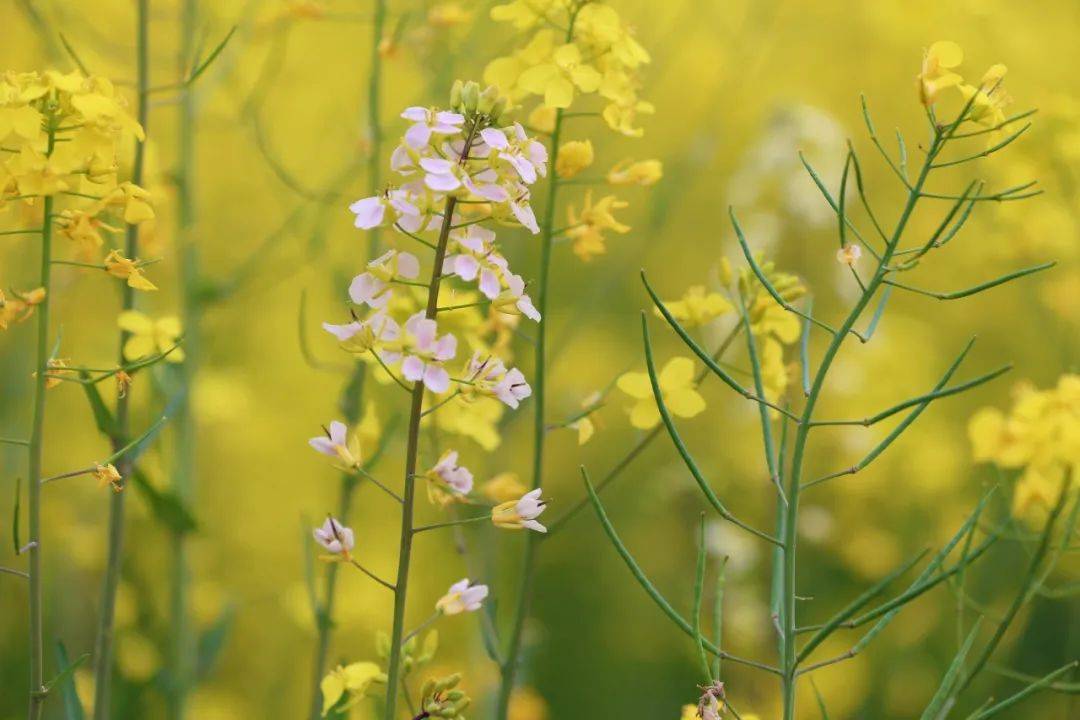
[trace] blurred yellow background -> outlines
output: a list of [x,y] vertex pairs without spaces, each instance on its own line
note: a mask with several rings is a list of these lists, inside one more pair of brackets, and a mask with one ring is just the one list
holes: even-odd
[[[957,193],[975,176],[998,188],[1037,178],[1046,193],[1025,203],[983,203],[956,240],[915,276],[922,287],[955,290],[1048,259],[1057,268],[954,304],[895,293],[872,343],[846,345],[820,413],[832,417],[860,417],[927,390],[972,334],[980,337],[966,365],[971,375],[1011,361],[1017,367],[1003,379],[936,404],[868,471],[806,493],[799,589],[816,600],[803,612],[820,620],[919,549],[950,536],[995,474],[973,461],[966,427],[978,407],[1010,407],[1010,387],[1025,380],[1046,388],[1075,366],[1079,339],[1080,81],[1076,75],[1080,5],[1072,1],[898,1],[613,0],[653,56],[643,93],[657,107],[642,139],[617,138],[586,117],[569,122],[566,139],[594,138],[601,170],[626,157],[661,159],[666,173],[656,188],[619,193],[631,205],[619,216],[634,229],[609,241],[608,253],[586,264],[558,245],[549,310],[551,420],[568,417],[617,374],[643,366],[637,313],[649,304],[636,275],[642,267],[665,298],[716,280],[720,257],[739,258],[725,206],[735,204],[754,245],[803,278],[815,295],[815,313],[837,318],[852,300],[850,279],[834,259],[836,222],[797,160],[801,149],[835,189],[849,138],[859,152],[871,200],[891,223],[902,192],[867,140],[858,100],[865,93],[884,137],[901,127],[914,159],[925,130],[915,84],[923,48],[943,37],[964,46],[972,72],[1003,61],[1016,111],[1038,107],[1032,130],[998,157],[960,169],[934,189]],[[304,583],[308,529],[337,504],[338,477],[305,443],[335,416],[344,375],[310,367],[299,349],[298,317],[318,358],[337,364],[341,356],[317,323],[342,316],[344,286],[365,261],[366,241],[345,206],[368,193],[365,129],[371,6],[365,1],[258,2],[201,2],[200,21],[209,47],[236,23],[240,30],[197,87],[196,234],[208,293],[222,296],[206,305],[193,401],[199,423],[191,607],[198,630],[230,617],[223,651],[194,691],[189,716],[201,720],[302,716],[308,705],[315,628]],[[682,704],[697,700],[694,648],[639,591],[588,510],[543,546],[523,676],[542,700],[519,702],[514,719],[676,718]],[[479,79],[489,60],[512,49],[504,27],[488,20],[489,2],[391,2],[382,117],[390,145],[406,127],[396,116],[407,105],[444,104],[454,78]],[[865,655],[815,675],[833,718],[909,718],[922,711],[955,648],[955,598],[940,588],[904,612]],[[661,437],[604,496],[623,537],[671,600],[688,613],[693,582],[695,523],[704,502],[669,443]],[[134,490],[118,620],[117,717],[160,717],[162,698],[157,678],[167,652],[169,536]],[[20,71],[73,66],[58,40],[62,31],[91,69],[124,82],[134,78],[134,11],[130,0],[9,0],[0,7],[0,68]],[[104,550],[107,495],[86,478],[45,487],[46,640],[61,638],[74,655],[90,650]],[[709,411],[680,427],[718,492],[744,518],[771,527],[774,498],[762,466],[756,409],[711,380],[703,386]],[[150,110],[148,182],[158,209],[142,255],[165,258],[148,272],[163,291],[139,300],[153,316],[178,313],[179,282],[173,212],[178,108],[165,93]],[[772,658],[776,643],[768,613],[769,553],[718,527],[709,537],[717,554],[729,554],[725,645],[741,655]],[[117,296],[102,279],[62,268],[52,297],[65,355],[90,365],[110,364],[115,354]],[[551,434],[546,489],[554,514],[581,498],[578,464],[601,474],[639,435],[626,421],[631,400],[615,392],[599,417],[596,438],[582,447],[569,429]],[[1080,614],[1073,600],[1036,598],[1007,640],[1000,662],[1041,674],[1079,655]],[[45,472],[61,472],[107,454],[77,385],[50,390]],[[357,573],[342,573],[332,661],[370,658],[374,632],[390,625],[390,597]],[[0,576],[0,718],[22,717],[26,665],[25,592],[15,579]],[[17,434],[28,422],[33,327],[27,323],[0,334],[0,435]],[[465,574],[449,538],[432,532],[419,539],[408,616],[419,623],[445,587]],[[391,577],[398,543],[396,515],[374,489],[364,487],[350,521],[366,564]],[[472,616],[443,621],[440,669],[463,669],[470,694],[483,701],[497,680]],[[465,438],[455,444],[480,481],[506,470],[527,474],[531,455],[527,420],[507,416],[501,445],[491,454]],[[521,536],[468,527],[496,599],[514,591]],[[175,82],[179,8],[174,0],[151,2],[152,84]],[[850,465],[885,431],[840,428],[821,432],[808,468],[821,473]],[[777,717],[776,679],[730,666],[725,678],[741,713]],[[1014,544],[970,580],[975,595],[999,612],[1026,555]],[[0,282],[31,285],[37,247],[16,236],[0,238]],[[159,413],[175,369],[159,366],[135,395],[139,428]],[[14,478],[25,471],[18,448],[0,448],[0,518],[11,518]],[[1010,717],[1075,718],[1068,697],[1044,693]],[[174,443],[169,430],[143,463],[154,485],[167,489]],[[521,232],[503,246],[520,273],[534,278],[538,243]],[[408,411],[393,386],[376,388],[385,417]],[[375,473],[396,483],[401,467],[399,438]],[[687,353],[660,324],[653,327],[660,357]],[[917,213],[911,234],[931,234],[943,209]],[[20,223],[17,207],[0,213],[4,229]],[[984,691],[1001,696],[1012,686],[996,679]],[[1075,562],[1056,576],[1064,585],[1080,571]],[[841,634],[821,654],[847,649]],[[6,541],[2,564],[16,565]]]

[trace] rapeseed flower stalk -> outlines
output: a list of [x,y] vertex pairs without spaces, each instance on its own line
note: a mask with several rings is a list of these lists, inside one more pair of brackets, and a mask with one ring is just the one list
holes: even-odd
[[[534,293],[538,316],[546,315],[553,249],[557,238],[567,238],[577,258],[588,261],[606,252],[606,232],[627,233],[631,228],[617,219],[613,212],[627,205],[615,195],[605,195],[594,203],[591,188],[586,191],[584,202],[567,207],[567,226],[556,227],[560,188],[564,185],[592,185],[598,181],[581,176],[595,160],[596,148],[592,138],[580,137],[564,142],[565,123],[590,118],[601,119],[614,133],[628,137],[642,137],[641,119],[656,109],[640,96],[642,68],[651,61],[648,53],[635,38],[633,30],[610,4],[585,0],[515,0],[494,6],[489,13],[494,21],[509,24],[522,35],[520,45],[508,55],[492,60],[484,70],[484,81],[495,85],[514,102],[537,101],[529,114],[528,127],[549,135],[548,151],[553,169],[544,207],[536,226],[541,242],[539,275]],[[530,536],[524,549],[522,579],[501,668],[502,675],[496,711],[497,720],[506,719],[522,649],[522,634],[529,606],[537,541]],[[544,479],[545,436],[550,423],[546,417],[547,327],[542,320],[537,334],[535,356],[532,488],[540,488]],[[662,172],[657,164],[635,171],[633,184],[650,185]],[[611,184],[627,184],[624,175],[616,174]]]
[[[514,312],[538,322],[542,318],[525,292],[525,284],[498,250],[492,220],[538,231],[530,203],[530,186],[549,171],[544,145],[532,140],[520,124],[503,122],[507,101],[493,88],[458,82],[451,93],[451,109],[409,107],[400,116],[409,123],[391,158],[391,167],[402,180],[350,205],[359,229],[393,228],[402,242],[417,243],[433,251],[428,282],[418,281],[424,262],[411,253],[393,247],[371,263],[350,283],[351,322],[322,324],[348,354],[373,358],[372,371],[407,391],[411,399],[406,434],[405,476],[401,493],[375,479],[364,466],[360,451],[345,424],[336,421],[310,443],[315,450],[338,459],[344,471],[369,478],[403,509],[396,581],[385,581],[359,563],[351,553],[355,543],[352,532],[332,519],[314,531],[317,542],[338,558],[345,559],[394,594],[393,626],[385,644],[386,684],[385,718],[393,720],[404,677],[419,660],[411,655],[412,640],[428,623],[407,634],[404,627],[413,537],[420,532],[486,520],[487,514],[424,525],[415,524],[416,481],[426,482],[429,500],[441,509],[472,501],[473,473],[458,463],[458,451],[448,449],[428,471],[418,474],[420,422],[454,407],[493,402],[515,409],[532,393],[524,374],[489,349],[478,349],[462,364],[460,347],[478,339],[453,333],[457,311],[489,304],[496,313]],[[499,526],[539,528],[535,518],[543,508],[536,491],[505,508],[498,508],[489,516]],[[436,604],[437,616],[477,609],[488,588],[459,582]],[[460,306],[440,304],[443,287],[451,282],[478,288],[482,300]],[[455,717],[464,706],[460,699],[424,693],[420,705],[440,717]],[[325,692],[326,682],[336,691],[340,682],[323,677],[324,712],[338,702],[341,693]],[[486,205],[486,214],[462,213],[473,204]]]
[[[40,718],[52,684],[43,678],[43,596],[41,576],[41,485],[59,479],[90,475],[110,492],[109,551],[94,659],[97,672],[94,707],[97,717],[107,717],[111,674],[112,620],[116,588],[119,577],[124,479],[131,474],[135,457],[160,429],[161,421],[133,440],[129,435],[127,404],[132,373],[160,361],[177,348],[164,349],[157,342],[150,352],[122,353],[116,368],[92,369],[57,356],[61,344],[51,339],[50,310],[53,266],[98,269],[126,281],[122,293],[124,310],[131,311],[135,290],[156,290],[137,257],[138,225],[154,217],[152,197],[141,187],[146,118],[146,2],[140,3],[138,55],[140,84],[137,118],[129,113],[125,101],[108,79],[83,72],[5,73],[0,78],[0,143],[7,152],[0,164],[0,204],[21,203],[41,218],[41,228],[16,232],[40,236],[40,273],[35,290],[0,296],[0,329],[36,316],[37,330],[32,423],[27,446],[29,459],[28,524],[30,648],[29,718]],[[110,439],[114,452],[107,460],[70,472],[43,478],[45,391],[66,382],[81,385],[91,403],[98,426]],[[118,148],[121,142],[135,141],[135,160],[130,182],[118,178]],[[52,240],[58,232],[75,240],[78,261],[55,258]],[[96,384],[115,376],[119,393],[114,411],[103,403]],[[107,247],[102,231],[117,232],[123,225],[128,239],[122,248]],[[121,347],[128,346],[129,333],[121,332]],[[89,262],[105,249],[101,262]]]
[[[932,172],[992,155],[1020,135],[1022,130],[976,154],[946,154],[969,138],[998,131],[1008,122],[1000,112],[1005,97],[999,88],[1005,67],[995,65],[976,86],[967,85],[957,71],[963,54],[954,43],[938,42],[926,52],[919,81],[929,126],[924,158],[912,179],[904,153],[896,160],[879,141],[864,99],[863,110],[870,138],[907,191],[895,226],[886,232],[868,199],[858,156],[849,145],[838,195],[834,196],[804,157],[802,162],[836,218],[839,244],[836,260],[848,267],[860,293],[838,326],[820,319],[809,296],[795,305],[807,290],[798,278],[778,271],[754,254],[733,209],[729,216],[748,269],[741,271],[723,306],[700,289],[671,304],[662,300],[642,272],[642,279],[657,312],[713,375],[758,407],[767,474],[775,491],[776,529],[768,533],[737,517],[713,491],[676,427],[675,416],[686,415],[686,400],[671,391],[685,392],[687,372],[657,371],[647,314],[640,316],[650,389],[640,387],[642,378],[631,372],[619,385],[636,397],[652,398],[658,416],[692,477],[717,516],[773,549],[774,570],[771,609],[778,642],[779,660],[772,664],[731,654],[721,644],[719,610],[714,618],[714,640],[705,638],[700,617],[707,568],[704,514],[701,523],[692,618],[684,618],[655,587],[619,537],[600,500],[597,487],[582,467],[586,489],[603,528],[638,582],[663,611],[694,642],[705,684],[697,704],[684,708],[683,717],[718,718],[732,708],[720,672],[720,659],[770,673],[779,679],[784,720],[796,718],[796,682],[817,671],[858,655],[909,601],[955,574],[962,598],[964,573],[1000,536],[1001,528],[989,527],[982,542],[972,542],[990,495],[985,496],[966,522],[904,593],[864,613],[895,579],[921,559],[921,555],[905,563],[822,624],[799,624],[797,533],[801,495],[818,485],[860,472],[885,451],[933,402],[989,382],[1010,369],[1006,366],[957,384],[949,382],[972,346],[970,341],[933,389],[876,414],[856,420],[822,420],[815,413],[844,342],[853,336],[863,343],[871,342],[892,291],[901,290],[940,301],[967,297],[1049,268],[1053,262],[1022,269],[962,290],[933,292],[901,281],[898,277],[934,257],[933,251],[956,237],[977,202],[1020,200],[1031,185],[989,194],[973,183],[960,194],[930,193],[925,186]],[[1053,393],[1028,392],[1010,418],[990,409],[972,419],[971,432],[977,458],[1029,470],[1014,494],[1014,512],[1040,504],[1045,522],[1015,599],[987,641],[976,651],[979,623],[967,633],[959,607],[960,650],[922,717],[941,717],[985,667],[1021,606],[1042,586],[1062,552],[1049,553],[1052,529],[1067,503],[1075,465],[1074,390],[1071,376]],[[805,476],[811,431],[821,427],[870,426],[904,412],[901,422],[857,462],[845,469],[809,480]],[[753,384],[747,388],[692,336],[688,328],[730,309],[737,314],[745,336]],[[903,246],[917,205],[943,199],[952,207],[932,235]],[[813,652],[840,628],[853,629],[875,623],[847,652],[835,657],[812,662]],[[799,342],[803,397],[800,408],[787,391],[789,386],[782,359],[783,346]],[[858,198],[875,232],[862,232],[847,211],[849,181],[857,187]],[[950,88],[962,107],[952,120],[940,122],[937,108]],[[829,342],[814,370],[807,341],[811,333],[823,332]],[[1040,680],[1000,705],[1005,708],[1049,681]],[[1070,538],[1080,513],[1075,502],[1064,537]],[[945,561],[963,538],[964,554],[949,567]],[[1049,469],[1057,483],[1054,490],[1035,478]],[[855,328],[877,299],[865,331]],[[862,250],[874,257],[870,268],[863,267]],[[724,284],[731,286],[733,273],[723,265]],[[642,425],[653,416],[635,408]]]

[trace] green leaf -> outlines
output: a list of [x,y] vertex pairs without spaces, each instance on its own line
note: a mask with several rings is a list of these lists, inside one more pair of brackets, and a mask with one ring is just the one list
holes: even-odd
[[975,623],[963,644],[954,657],[941,682],[935,694],[921,716],[921,720],[938,720],[952,696],[954,687],[962,670],[967,656],[974,642],[981,624],[981,617]]
[[[109,437],[113,437],[116,431],[114,418],[103,399],[95,384],[87,382],[81,384],[92,411],[96,425],[100,432]],[[80,372],[79,377],[83,380],[90,380],[90,375],[85,372]]]
[[143,471],[137,468],[130,474],[134,485],[148,504],[155,518],[163,525],[175,532],[180,534],[195,531],[198,526],[197,520],[183,502],[172,492],[159,490],[153,486]]
[[198,639],[196,655],[196,677],[202,679],[209,677],[225,644],[235,617],[235,612],[232,606],[227,606],[211,626],[201,633]]
[[45,692],[51,691],[51,689],[59,683],[64,682],[69,679],[76,669],[90,657],[90,653],[85,653],[78,658],[74,662],[66,663],[59,673],[50,680],[44,683],[43,688]]
[[[64,706],[65,720],[84,720],[84,714],[82,706],[77,694],[74,682],[65,679],[60,685],[60,689]],[[62,641],[56,640],[56,650],[61,674],[69,667],[75,667],[70,662],[66,647]]]

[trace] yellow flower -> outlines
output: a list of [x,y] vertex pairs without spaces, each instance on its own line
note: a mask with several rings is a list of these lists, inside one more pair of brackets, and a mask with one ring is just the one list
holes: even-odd
[[610,195],[603,198],[594,205],[592,201],[592,192],[587,191],[580,215],[572,205],[568,209],[569,228],[565,233],[572,241],[573,252],[585,262],[607,251],[603,231],[608,230],[621,234],[629,233],[630,227],[618,222],[612,214],[614,210],[627,207],[628,203],[619,200],[614,196]]
[[696,705],[688,704],[682,707],[681,720],[700,720],[700,718]]
[[109,206],[123,206],[123,218],[126,223],[136,224],[153,219],[155,215],[151,201],[151,196],[148,191],[130,182],[124,182],[109,192],[96,204],[95,213]]
[[550,60],[556,44],[556,36],[553,30],[543,29],[535,33],[528,43],[511,55],[494,59],[485,68],[483,75],[484,82],[499,88],[500,92],[516,100],[522,98],[530,92],[521,85],[520,80],[523,73],[530,68]]
[[570,141],[565,143],[559,148],[556,156],[555,169],[558,176],[562,178],[572,178],[591,165],[594,160],[594,150],[590,139],[582,141]]
[[[681,299],[672,301],[665,301],[664,305],[671,314],[685,327],[691,328],[706,325],[721,316],[733,311],[733,307],[722,294],[715,292],[707,292],[704,286],[699,285],[689,287]],[[658,308],[653,310],[657,316],[662,316]]]
[[505,405],[493,398],[484,397],[472,400],[456,399],[443,406],[434,415],[436,426],[442,431],[461,435],[472,439],[483,449],[490,452],[500,445],[501,437],[498,427],[498,423],[504,412]]
[[79,256],[89,259],[105,243],[100,231],[102,229],[118,233],[119,228],[112,227],[104,223],[92,213],[82,210],[65,209],[59,214],[57,225],[60,233],[79,246]]
[[505,472],[492,477],[481,486],[481,491],[484,496],[497,503],[501,503],[517,499],[527,492],[527,488],[520,480],[516,473]]
[[644,130],[637,126],[638,116],[646,114],[650,115],[655,113],[655,106],[650,102],[635,99],[624,103],[610,103],[603,110],[602,117],[611,129],[628,137],[640,137],[644,134]]
[[509,704],[508,713],[508,720],[548,720],[549,715],[546,701],[535,689],[526,686],[513,689]]
[[169,352],[164,359],[169,362],[178,363],[184,360],[184,350],[176,345],[182,333],[181,321],[175,316],[167,316],[155,319],[135,310],[129,310],[121,313],[118,318],[118,327],[130,334],[123,347],[123,355],[126,360],[131,361],[156,354]]
[[98,487],[111,486],[115,493],[123,490],[122,476],[113,464],[108,463],[104,465],[99,464],[95,466],[93,474],[98,481]]
[[660,160],[633,161],[626,159],[613,166],[607,175],[608,183],[614,185],[637,185],[646,187],[653,185],[663,177],[663,168]]
[[325,716],[332,707],[333,709],[347,692],[350,697],[341,709],[349,708],[363,697],[372,684],[387,682],[386,675],[382,672],[377,664],[372,662],[358,662],[344,666],[340,665],[324,677],[320,684],[323,700],[322,714]]
[[1005,468],[1024,468],[1014,490],[1013,514],[1035,524],[1041,524],[1056,501],[1066,472],[1073,472],[1071,490],[1080,485],[1077,472],[1080,468],[1080,375],[1066,374],[1061,377],[1054,389],[1039,390],[1027,384],[1018,388],[1011,411],[1007,415],[994,408],[983,408],[969,420],[968,432],[974,459],[980,462],[990,462]]
[[18,74],[9,72],[0,77],[0,143],[8,142],[14,135],[14,142],[27,142],[38,138],[42,133],[42,114],[30,104],[45,94],[47,89],[36,73]]
[[965,102],[971,101],[965,120],[994,131],[988,134],[987,145],[994,146],[1009,130],[1004,124],[1006,120],[1004,110],[1013,100],[1000,85],[1007,71],[1006,65],[996,64],[987,71],[977,88],[967,84],[961,84],[958,88]]
[[554,130],[557,110],[541,104],[536,107],[530,112],[527,122],[530,128],[545,133],[552,133]]
[[431,26],[441,28],[447,28],[466,23],[471,19],[472,15],[462,7],[461,3],[455,2],[441,2],[432,6],[428,12],[428,22]]
[[[660,370],[657,379],[665,405],[672,415],[684,418],[692,418],[704,411],[706,407],[704,399],[696,390],[694,379],[694,364],[688,357],[674,357]],[[615,383],[617,387],[636,401],[630,411],[630,422],[633,427],[641,429],[650,429],[658,424],[661,418],[654,398],[649,374],[642,372],[629,372],[620,376]]]
[[567,6],[566,0],[515,0],[505,4],[493,6],[490,11],[490,19],[500,22],[511,22],[516,29],[527,29],[541,22],[551,19],[551,13]]
[[919,75],[920,98],[922,103],[927,106],[932,105],[940,92],[944,89],[959,85],[962,81],[962,77],[951,70],[963,63],[963,51],[956,43],[949,41],[936,41],[924,53],[921,71]]
[[8,169],[16,183],[20,194],[30,196],[49,196],[71,188],[65,177],[69,174],[52,158],[27,145],[8,163]]
[[518,80],[519,85],[527,92],[544,96],[545,106],[556,108],[568,108],[574,99],[575,90],[591,94],[599,89],[602,77],[595,67],[583,62],[580,48],[571,42],[555,48],[549,61],[533,66],[522,72]]
[[24,322],[32,315],[35,307],[45,300],[46,292],[44,288],[40,287],[24,293],[13,292],[15,297],[8,299],[0,290],[0,330],[5,330],[12,324]]
[[118,250],[112,250],[103,261],[108,273],[113,276],[127,281],[127,285],[135,289],[147,291],[153,291],[158,289],[153,283],[146,278],[137,261],[127,258]]

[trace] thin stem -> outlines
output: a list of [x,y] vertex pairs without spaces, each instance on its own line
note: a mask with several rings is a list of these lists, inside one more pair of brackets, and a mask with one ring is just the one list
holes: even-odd
[[351,565],[355,567],[370,578],[392,592],[396,592],[395,586],[379,577],[356,560],[350,557],[349,561]]
[[914,185],[909,190],[906,202],[876,270],[859,299],[842,324],[832,336],[815,375],[794,440],[787,497],[788,503],[782,524],[783,562],[782,596],[784,632],[781,640],[783,680],[783,720],[793,720],[795,716],[797,656],[796,633],[796,531],[798,523],[799,496],[802,484],[803,464],[813,413],[821,394],[831,367],[844,341],[884,280],[887,266],[897,247],[920,196],[921,190],[930,172],[930,166],[939,146],[937,135]]
[[[28,716],[29,720],[39,720],[42,715],[44,698],[43,606],[41,568],[41,485],[43,461],[47,371],[50,357],[49,338],[49,322],[52,290],[51,279],[52,222],[45,222],[41,230],[39,286],[45,288],[45,296],[37,308],[37,348],[36,352],[33,403],[33,415],[29,445],[28,520],[29,530],[28,596],[29,608],[30,683]],[[48,141],[46,155],[51,157],[54,147],[55,133],[52,128],[53,117],[48,118]],[[46,219],[53,213],[53,196],[46,196],[43,202]]]
[[[558,175],[552,171],[541,226],[541,242],[539,276],[536,300],[537,309],[542,319],[538,324],[534,353],[533,404],[533,461],[531,486],[535,489],[542,486],[543,480],[545,443],[546,437],[547,336],[551,257],[555,236],[554,227],[559,185]],[[528,533],[524,541],[521,580],[511,621],[508,645],[501,668],[500,684],[496,704],[495,720],[507,720],[510,701],[520,660],[525,623],[531,598],[535,561],[539,539],[536,533]],[[567,113],[562,107],[556,110],[554,127],[551,135],[550,166],[553,170],[557,165],[563,128]],[[575,5],[570,14],[564,38],[566,43],[572,42],[577,15],[582,5]]]
[[415,534],[432,530],[457,526],[490,520],[490,515],[484,515],[468,518],[463,518],[420,526],[414,527],[413,532]]
[[[395,720],[401,669],[401,663],[408,581],[414,533],[413,518],[416,473],[419,447],[419,435],[425,389],[423,383],[416,382],[413,388],[407,436],[404,485],[397,574],[390,656],[388,663],[386,704],[384,716],[386,720]],[[436,315],[442,267],[444,263],[456,202],[455,198],[451,197],[447,200],[434,258],[425,312],[426,319],[434,319]],[[478,128],[475,123],[467,136],[461,155],[467,157]]]
[[[95,692],[93,716],[95,720],[107,720],[110,716],[113,655],[113,639],[116,597],[121,573],[124,532],[124,509],[127,492],[110,493],[108,548],[94,652]],[[136,52],[137,58],[137,120],[145,131],[148,125],[149,47],[149,0],[138,0]],[[130,393],[118,391],[116,406],[113,445],[116,451],[127,444]],[[136,141],[131,181],[136,185],[142,186],[145,160],[145,143]],[[139,242],[139,226],[132,224],[127,227],[125,249],[126,257],[137,257]],[[135,298],[133,289],[125,284],[122,288],[122,310],[133,310]],[[116,466],[122,477],[129,477],[133,468],[132,462],[125,458]],[[123,347],[129,338],[129,333],[121,330],[119,344],[119,364],[123,364]]]

